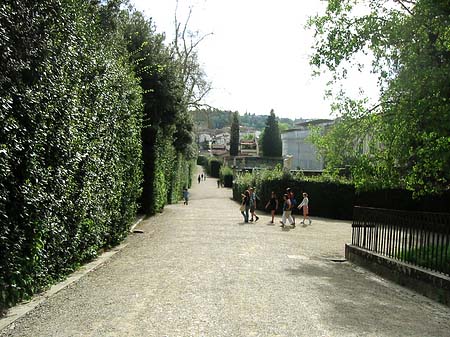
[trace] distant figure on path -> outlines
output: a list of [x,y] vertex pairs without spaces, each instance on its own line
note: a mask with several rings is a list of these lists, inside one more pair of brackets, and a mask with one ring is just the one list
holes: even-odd
[[202,172],[201,176],[201,180],[204,180],[204,174]]
[[311,224],[312,220],[308,218],[309,212],[309,202],[308,195],[305,191],[303,194],[303,199],[301,203],[298,207],[298,209],[304,208],[303,209],[303,221],[300,223],[305,224],[306,219],[307,220],[309,220],[309,224]]
[[272,217],[271,223],[273,224],[274,223],[274,219],[275,213],[278,208],[278,200],[274,191],[272,191],[271,194],[271,198],[267,203],[265,207],[265,209],[266,209],[270,210]]
[[283,199],[284,199],[283,208],[283,213],[280,227],[284,227],[286,223],[287,219],[289,222],[291,226],[292,224],[295,229],[295,224],[293,224],[293,220],[291,214],[291,203],[288,194],[284,194]]
[[247,223],[249,222],[249,217],[250,199],[250,194],[248,190],[246,190],[243,195],[242,193],[241,213],[244,218],[244,222]]
[[220,179],[218,179],[217,182],[217,187],[220,188]]
[[200,174],[199,176],[198,174],[198,182],[200,185],[201,178]]
[[260,218],[256,215],[255,211],[256,207],[257,197],[256,192],[254,188],[249,188],[250,198],[250,209],[251,217],[250,221],[255,221],[255,222]]
[[184,187],[183,191],[184,205],[188,205],[189,197],[189,193],[186,187],[185,189]]

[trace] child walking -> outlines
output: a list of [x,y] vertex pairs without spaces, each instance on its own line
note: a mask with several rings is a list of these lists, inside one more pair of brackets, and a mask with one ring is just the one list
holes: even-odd
[[183,191],[184,205],[188,205],[189,197],[189,193],[186,187],[185,189],[184,187]]
[[298,207],[298,209],[304,208],[303,209],[303,221],[300,223],[305,224],[306,219],[307,220],[309,220],[309,224],[311,224],[312,220],[308,218],[309,212],[309,202],[308,195],[305,191],[303,194],[303,199],[301,203]]

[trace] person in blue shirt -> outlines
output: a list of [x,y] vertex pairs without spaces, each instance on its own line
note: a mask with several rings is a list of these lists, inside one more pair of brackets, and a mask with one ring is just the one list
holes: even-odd
[[255,212],[256,208],[257,197],[255,189],[250,187],[249,189],[250,197],[250,209],[251,217],[250,221],[254,221],[256,222],[259,218],[256,214]]
[[185,189],[184,187],[183,191],[184,205],[188,205],[189,197],[189,193],[186,187]]

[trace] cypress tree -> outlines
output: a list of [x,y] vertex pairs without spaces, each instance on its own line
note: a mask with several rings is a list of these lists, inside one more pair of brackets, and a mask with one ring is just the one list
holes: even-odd
[[267,119],[266,124],[262,138],[262,148],[264,157],[282,157],[282,146],[281,137],[279,129],[277,120],[273,109],[272,109]]
[[233,156],[237,156],[239,151],[239,115],[237,111],[233,113],[231,127],[230,148],[230,155]]

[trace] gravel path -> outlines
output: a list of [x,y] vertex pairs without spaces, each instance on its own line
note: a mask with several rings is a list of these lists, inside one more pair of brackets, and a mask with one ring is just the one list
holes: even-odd
[[279,226],[269,225],[269,215],[262,215],[257,223],[244,224],[236,203],[232,201],[230,189],[218,189],[215,180],[209,179],[191,188],[191,200],[188,206],[181,204],[167,206],[163,213],[144,221],[139,227],[144,233],[131,235],[126,241],[127,246],[102,266],[53,296],[28,314],[0,332],[0,336],[58,336],[246,336],[450,336],[450,308],[446,307],[376,276],[348,263],[337,263],[330,260],[343,258],[345,243],[351,240],[350,222],[314,218],[311,226],[282,230]]

